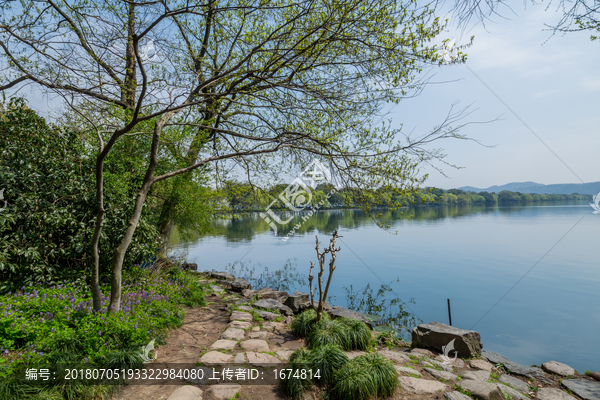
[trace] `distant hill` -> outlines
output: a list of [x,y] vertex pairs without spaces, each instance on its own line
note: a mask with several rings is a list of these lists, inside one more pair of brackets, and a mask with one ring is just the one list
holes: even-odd
[[574,193],[585,194],[595,194],[600,192],[600,181],[595,182],[580,184],[575,183],[567,184],[556,184],[546,185],[533,182],[514,182],[499,186],[497,185],[484,189],[467,186],[458,188],[459,190],[477,192],[486,191],[492,193],[498,193],[503,190],[508,190],[513,192],[547,194],[570,194]]

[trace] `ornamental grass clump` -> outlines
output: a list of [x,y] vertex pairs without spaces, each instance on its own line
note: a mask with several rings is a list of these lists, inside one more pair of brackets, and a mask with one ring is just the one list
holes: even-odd
[[397,373],[390,361],[386,359],[378,353],[370,353],[356,358],[348,362],[341,368],[334,373],[333,380],[333,386],[330,392],[330,399],[335,400],[358,399],[368,399],[378,397],[390,397],[398,386]]
[[301,375],[301,372],[310,369],[310,352],[304,348],[300,348],[291,355],[288,363],[285,369],[291,369],[291,372],[286,372],[280,381],[283,390],[286,395],[293,399],[301,399],[306,391],[312,387],[313,383],[309,375]]
[[308,361],[312,371],[319,371],[320,375],[320,378],[317,383],[327,385],[332,383],[334,373],[349,361],[348,357],[340,347],[332,344],[327,344],[311,350],[308,356]]
[[377,396],[382,397],[388,397],[392,395],[398,386],[398,375],[396,370],[391,362],[380,354],[378,353],[369,353],[356,358],[363,358],[367,365],[377,390]]
[[341,348],[345,350],[349,349],[349,341],[348,328],[337,320],[329,320],[324,319],[314,324],[314,325],[308,336],[308,347],[312,349],[328,344],[340,346]]
[[[291,325],[291,329],[296,336],[304,338],[308,336],[313,327],[317,320],[317,312],[313,309],[309,309],[295,316],[293,321]],[[327,313],[323,314],[323,319],[331,319]]]
[[363,322],[355,319],[341,318],[337,320],[345,327],[345,332],[347,336],[348,348],[345,350],[366,350],[370,346],[373,341],[370,328]]

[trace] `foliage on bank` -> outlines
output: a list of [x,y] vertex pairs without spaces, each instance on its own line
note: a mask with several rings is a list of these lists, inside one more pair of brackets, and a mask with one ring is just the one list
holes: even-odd
[[109,290],[108,286],[103,286],[102,313],[93,312],[88,287],[70,283],[59,283],[50,287],[37,289],[24,287],[0,297],[0,399],[22,398],[35,399],[71,399],[102,398],[113,390],[108,386],[87,386],[81,383],[41,385],[37,382],[24,380],[23,372],[26,368],[41,369],[61,363],[94,364],[116,369],[141,367],[143,361],[139,350],[153,339],[162,344],[168,329],[180,327],[184,314],[181,305],[206,305],[202,291],[196,280],[177,267],[169,265],[162,267],[156,264],[151,267],[143,269],[136,267],[124,277],[122,310],[118,313],[106,315]]

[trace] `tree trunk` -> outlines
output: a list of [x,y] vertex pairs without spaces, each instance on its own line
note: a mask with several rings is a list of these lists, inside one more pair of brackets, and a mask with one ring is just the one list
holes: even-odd
[[96,193],[97,211],[96,222],[91,244],[91,254],[93,259],[92,272],[92,280],[91,284],[93,309],[95,311],[100,311],[101,307],[101,301],[99,283],[99,270],[100,266],[99,245],[100,234],[103,228],[104,216],[105,212],[103,198],[103,165],[102,148],[101,148],[97,157],[96,170]]

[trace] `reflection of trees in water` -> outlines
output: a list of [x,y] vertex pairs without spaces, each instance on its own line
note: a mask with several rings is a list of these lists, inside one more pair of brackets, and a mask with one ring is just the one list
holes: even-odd
[[[390,284],[382,284],[375,294],[372,287],[368,283],[363,291],[355,290],[351,284],[350,288],[344,287],[346,292],[347,308],[367,314],[375,319],[374,323],[378,330],[384,330],[393,329],[401,338],[410,340],[410,334],[413,328],[423,322],[411,312],[405,310],[407,304],[396,296],[392,289]],[[415,304],[415,300],[411,298],[408,303]],[[392,297],[386,298],[391,293]]]
[[281,291],[286,291],[290,293],[297,288],[308,287],[308,273],[301,273],[297,272],[297,259],[289,259],[282,268],[270,272],[268,267],[264,267],[260,264],[252,265],[250,260],[232,263],[225,267],[226,271],[237,277],[242,277],[248,280],[252,284],[252,288],[257,289],[264,287],[268,287],[274,290]]

